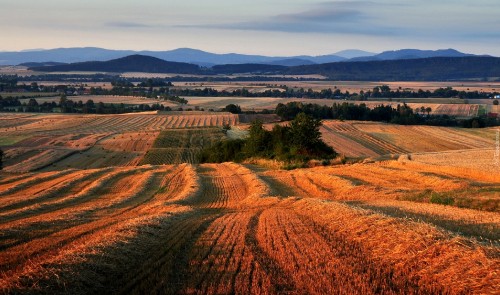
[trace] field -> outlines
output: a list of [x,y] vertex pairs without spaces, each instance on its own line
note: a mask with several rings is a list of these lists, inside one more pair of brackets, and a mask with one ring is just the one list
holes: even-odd
[[[347,167],[306,169],[290,171],[265,171],[260,168],[229,163],[219,164],[122,167],[81,170],[76,169],[5,176],[0,183],[2,202],[0,209],[0,250],[1,288],[3,292],[92,293],[196,293],[213,294],[284,293],[348,294],[473,293],[492,294],[498,292],[499,232],[498,198],[499,179],[478,170],[463,171],[459,169],[416,162],[407,163],[392,161],[378,164],[360,164]],[[479,192],[486,187],[489,191],[488,199],[497,203],[492,212],[405,200],[405,196],[433,190],[442,194],[464,190]]]
[[362,122],[348,121],[344,122],[330,120],[332,121],[325,121],[321,128],[323,139],[337,151],[349,157],[376,157],[391,154],[404,154],[418,152],[435,152],[453,150],[472,149],[491,148],[494,146],[495,134],[495,129],[483,129],[477,130],[458,128],[450,128],[430,126],[408,126],[369,122]]
[[[25,172],[42,169],[46,170],[103,168],[111,166],[136,166],[150,149],[161,131],[183,128],[214,127],[220,127],[225,124],[238,125],[238,116],[227,113],[192,113],[172,112],[163,114],[149,113],[143,113],[119,115],[63,115],[41,114],[2,114],[0,121],[0,145],[5,153],[5,170],[9,172]],[[194,153],[194,147],[190,154]]]
[[162,131],[157,137],[153,145],[146,153],[140,164],[149,164],[156,165],[190,163],[198,163],[197,154],[204,148],[208,147],[218,141],[223,139],[224,135],[219,128],[207,128],[195,129],[191,128],[187,129]]
[[241,137],[249,119],[226,113],[171,112],[112,115],[0,114],[0,147],[5,151],[4,168],[0,173],[0,293],[85,294],[103,293],[138,294],[494,294],[500,293],[500,168],[495,161],[497,129],[467,129],[424,126],[403,126],[372,122],[326,121],[321,130],[325,141],[347,157],[364,158],[359,163],[291,170],[275,170],[244,163],[197,164],[195,152],[224,136],[220,128],[227,123],[234,127],[227,135]]

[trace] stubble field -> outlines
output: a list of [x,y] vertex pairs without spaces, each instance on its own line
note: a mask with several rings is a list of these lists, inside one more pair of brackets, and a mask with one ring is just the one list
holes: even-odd
[[3,115],[0,119],[0,144],[6,153],[5,171],[0,172],[0,293],[84,294],[95,293],[138,294],[150,293],[183,294],[494,294],[500,292],[500,188],[499,167],[494,163],[496,129],[471,130],[423,126],[402,126],[378,123],[327,121],[321,129],[325,140],[347,156],[395,159],[374,162],[291,170],[270,170],[248,164],[195,164],[194,151],[224,136],[219,128],[226,123],[243,128],[238,117],[230,114],[172,113],[168,114],[90,115]]

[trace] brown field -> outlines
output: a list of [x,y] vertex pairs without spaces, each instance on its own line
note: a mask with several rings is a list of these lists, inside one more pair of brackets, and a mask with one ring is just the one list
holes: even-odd
[[[498,208],[500,181],[479,170],[471,170],[466,174],[454,167],[392,161],[383,163],[282,171],[265,171],[259,168],[231,163],[219,164],[121,167],[81,170],[75,169],[7,176],[0,181],[2,202],[0,206],[0,284],[2,292],[85,293],[107,292],[118,293],[165,293],[242,294],[257,293],[372,294],[497,293],[500,280],[498,276],[500,253],[498,249],[500,216]],[[425,200],[412,201],[404,197],[432,190],[440,193],[462,191],[477,192],[486,187],[491,191],[487,198],[497,203],[492,212],[433,204]],[[486,196],[470,196],[481,200],[485,205]]]
[[370,109],[380,105],[390,105],[394,107],[405,103],[413,109],[417,109],[431,107],[432,110],[430,114],[455,116],[458,117],[472,117],[477,116],[480,108],[488,109],[491,112],[496,112],[496,107],[491,105],[491,99],[488,105],[482,101],[481,104],[463,104],[463,101],[451,99],[404,99],[400,101],[375,100],[365,101],[354,101],[323,99],[280,98],[264,97],[255,98],[241,97],[185,97],[189,102],[187,107],[200,107],[206,110],[211,109],[218,110],[223,108],[229,104],[234,104],[238,105],[245,110],[253,110],[257,111],[265,109],[270,110],[274,110],[279,103],[286,104],[290,102],[301,102],[305,104],[316,104],[330,106],[336,103],[341,103],[366,104]]
[[418,152],[435,152],[451,150],[490,148],[494,147],[495,133],[495,129],[483,129],[477,130],[458,128],[450,128],[430,126],[408,126],[387,124],[376,122],[363,122],[349,121],[343,122],[330,120],[325,122],[321,128],[324,141],[332,146],[336,151],[349,157],[374,157],[391,154],[402,154]]
[[0,146],[5,152],[5,169],[0,172],[0,293],[85,294],[103,293],[144,294],[499,294],[500,288],[500,168],[495,161],[496,129],[467,129],[424,126],[402,126],[381,123],[326,121],[321,130],[325,140],[341,153],[351,157],[372,157],[363,163],[290,170],[272,170],[248,164],[196,164],[195,152],[224,136],[219,128],[224,124],[235,126],[227,136],[240,137],[249,119],[226,113],[173,112],[161,114],[88,115],[0,114]]
[[[13,114],[2,114],[0,121],[0,145],[4,151],[5,170],[9,172],[24,172],[42,169],[46,170],[103,168],[111,166],[124,166],[137,165],[151,148],[160,131],[179,128],[220,127],[225,124],[238,125],[239,119],[237,115],[226,113],[179,113],[173,112],[164,114],[144,113],[117,115],[72,115],[32,114],[23,115]],[[194,159],[194,153],[201,148],[199,146],[194,149],[186,149],[190,159]],[[179,163],[179,161],[172,162],[164,161],[160,163]]]
[[[194,88],[207,87],[211,87],[220,90],[227,90],[237,87],[239,88],[244,87],[251,90],[262,88],[264,84],[271,89],[276,85],[286,85],[289,87],[294,87],[307,89],[320,90],[330,88],[334,89],[336,87],[344,92],[346,91],[359,93],[361,90],[366,91],[371,90],[375,87],[383,85],[387,85],[392,89],[397,89],[400,87],[407,90],[418,91],[419,89],[432,91],[441,87],[445,88],[450,87],[460,91],[472,91],[495,92],[500,90],[500,82],[475,82],[471,81],[467,82],[397,82],[375,81],[366,82],[360,81],[297,81],[283,81],[269,80],[271,81],[247,82],[184,82],[178,82],[173,84],[184,87],[189,86]],[[312,78],[321,78],[320,76],[314,77]]]

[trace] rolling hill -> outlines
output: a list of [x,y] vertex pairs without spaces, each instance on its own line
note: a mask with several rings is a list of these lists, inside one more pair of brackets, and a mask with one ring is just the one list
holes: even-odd
[[400,49],[402,50],[385,51],[379,54],[368,56],[356,57],[349,60],[352,61],[366,61],[389,60],[414,59],[428,58],[435,57],[459,57],[474,56],[473,54],[469,54],[463,53],[453,49],[429,50],[407,49]]
[[102,72],[138,72],[161,73],[195,74],[200,72],[200,67],[193,64],[174,62],[167,61],[153,57],[140,55],[131,55],[126,57],[115,59],[108,61],[99,61],[76,63],[52,66],[34,67],[29,69],[36,71],[49,72],[66,72],[79,71]]
[[342,62],[293,67],[287,68],[282,74],[302,75],[309,74],[321,74],[333,80],[372,81],[382,80],[383,81],[437,81],[452,80],[475,79],[483,79],[489,77],[500,77],[500,58],[494,57],[481,57],[473,56],[471,57],[438,57],[414,59],[377,61],[355,62]]

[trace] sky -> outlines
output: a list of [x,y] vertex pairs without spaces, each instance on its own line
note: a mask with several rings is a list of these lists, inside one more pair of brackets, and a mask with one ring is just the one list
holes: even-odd
[[374,52],[407,48],[428,49],[442,49],[453,48],[463,52],[500,56],[500,4],[498,0],[386,0],[364,1],[268,0],[241,1],[237,0],[105,0],[0,0],[0,24],[1,34],[0,51],[12,51],[69,47],[99,47],[111,49],[150,50],[168,50],[187,47],[218,53],[239,53],[281,56],[300,55],[324,55],[347,49],[359,49]]

